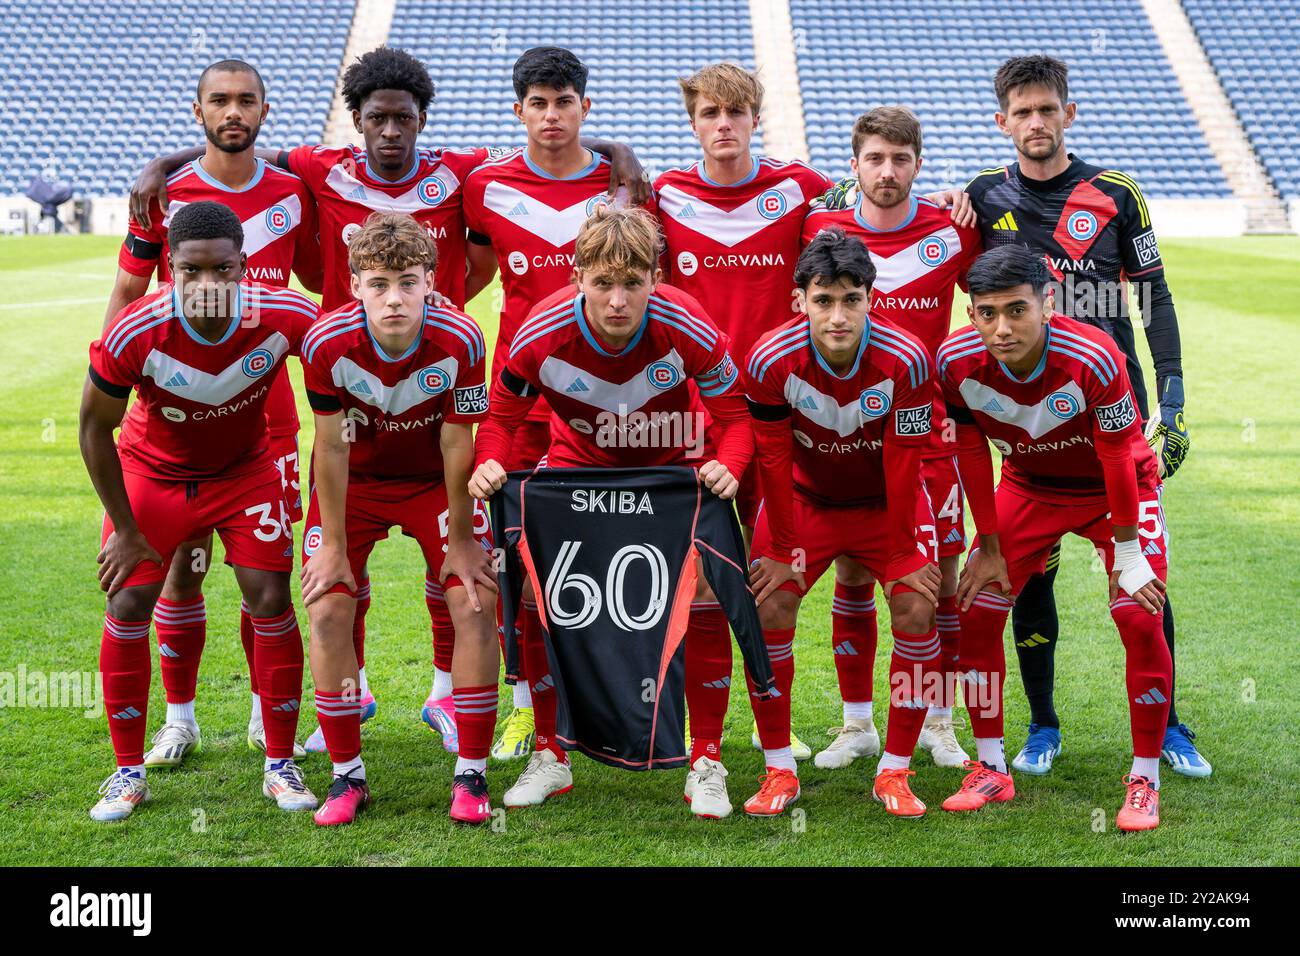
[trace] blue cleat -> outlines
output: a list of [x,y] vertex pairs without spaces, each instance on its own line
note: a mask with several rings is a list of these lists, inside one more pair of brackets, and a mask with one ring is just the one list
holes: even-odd
[[1174,727],[1167,728],[1161,751],[1161,757],[1176,772],[1189,777],[1209,777],[1212,773],[1212,766],[1199,752],[1193,742],[1196,736],[1186,725],[1181,723]]
[[1054,758],[1061,753],[1061,734],[1059,728],[1041,726],[1031,723],[1028,728],[1028,736],[1024,746],[1012,762],[1012,767],[1020,772],[1035,775],[1045,775],[1051,771]]

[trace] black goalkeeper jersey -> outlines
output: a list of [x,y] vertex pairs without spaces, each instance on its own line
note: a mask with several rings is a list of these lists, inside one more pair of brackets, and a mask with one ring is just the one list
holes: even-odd
[[[746,579],[743,541],[733,507],[705,489],[692,468],[669,467],[648,469],[564,468],[512,472],[504,488],[490,500],[494,540],[505,551],[500,571],[508,682],[518,679],[518,650],[514,627],[525,575],[532,582],[545,634],[551,678],[557,693],[558,740],[568,749],[578,749],[601,762],[628,769],[658,769],[684,766],[684,655],[681,647],[696,583],[696,554],[704,575],[727,616],[755,685],[766,697],[774,683],[756,607]],[[548,675],[528,675],[534,683]]]
[[1127,301],[1127,282],[1133,281],[1157,375],[1158,394],[1163,394],[1163,381],[1170,376],[1181,376],[1181,351],[1177,321],[1145,199],[1136,183],[1123,173],[1088,164],[1069,153],[1071,164],[1062,174],[1044,182],[1023,177],[1018,164],[983,170],[966,187],[978,216],[985,248],[1015,242],[1043,252],[1057,286],[1056,309],[1068,317],[1102,328],[1117,342],[1127,358],[1127,369],[1145,419],[1149,413],[1143,372],[1137,359],[1134,332]]

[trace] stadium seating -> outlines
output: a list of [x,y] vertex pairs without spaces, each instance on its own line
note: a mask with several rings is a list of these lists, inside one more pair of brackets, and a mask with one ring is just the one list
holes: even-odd
[[1300,199],[1300,8],[1291,0],[1184,0],[1184,7],[1255,150],[1282,197]]
[[1048,53],[1070,64],[1071,97],[1079,103],[1079,117],[1067,136],[1071,150],[1090,162],[1120,168],[1136,179],[1149,197],[1226,197],[1232,195],[1197,125],[1138,0],[1024,0],[1013,5],[988,0],[790,0],[810,153],[814,163],[834,175],[847,168],[852,121],[873,105],[903,103],[914,107],[925,126],[925,163],[917,186],[923,190],[964,183],[981,168],[1011,161],[1015,155],[994,124],[993,75],[1001,61],[1017,53]]
[[320,140],[353,13],[354,0],[233,0],[217,5],[176,3],[172,0],[133,0],[128,4],[95,0],[74,4],[43,0],[0,0],[0,87],[8,92],[0,108],[0,195],[22,193],[35,173],[73,183],[77,196],[122,194],[146,157],[203,141],[190,112],[197,75],[210,61],[235,56],[252,62],[265,78],[272,110],[258,142],[267,145],[292,145]]
[[588,65],[591,75],[587,91],[593,104],[585,132],[630,143],[652,173],[693,161],[699,156],[675,80],[707,63],[725,59],[755,66],[748,4],[743,0],[662,0],[651,5],[614,0],[398,0],[390,34],[389,44],[407,49],[428,64],[437,84],[437,98],[422,142],[434,146],[522,145],[526,135],[510,110],[514,99],[509,70],[517,57],[530,46],[554,44],[569,47]]

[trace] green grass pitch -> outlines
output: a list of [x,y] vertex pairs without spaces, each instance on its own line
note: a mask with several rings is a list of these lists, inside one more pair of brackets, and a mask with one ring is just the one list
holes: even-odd
[[[417,547],[400,537],[376,548],[367,668],[380,710],[362,734],[376,804],[351,828],[322,832],[304,815],[283,814],[260,795],[260,756],[246,750],[247,687],[237,629],[238,594],[228,570],[215,569],[207,586],[209,634],[196,705],[205,745],[183,770],[150,774],[155,799],[124,824],[95,824],[86,813],[113,762],[103,714],[19,699],[18,677],[95,671],[104,605],[94,574],[101,510],[79,458],[75,423],[90,341],[97,335],[119,245],[113,237],[0,238],[0,692],[0,864],[113,865],[466,864],[927,865],[1102,865],[1293,864],[1300,862],[1300,822],[1293,803],[1300,784],[1295,735],[1300,676],[1295,616],[1300,548],[1300,429],[1295,380],[1300,345],[1300,239],[1165,241],[1164,252],[1182,328],[1192,453],[1166,492],[1179,632],[1178,704],[1216,770],[1208,781],[1163,774],[1162,827],[1151,835],[1123,836],[1113,826],[1129,751],[1121,645],[1107,615],[1104,580],[1083,541],[1068,540],[1057,588],[1062,628],[1057,667],[1065,750],[1050,778],[1019,777],[1016,802],[960,817],[937,810],[961,776],[917,756],[915,790],[933,809],[919,822],[896,821],[867,797],[871,760],[833,773],[804,764],[801,814],[770,820],[749,820],[738,810],[762,771],[760,755],[749,746],[750,712],[743,692],[733,692],[724,753],[736,815],[717,824],[694,820],[680,797],[684,772],[622,773],[575,756],[575,790],[543,808],[504,815],[495,828],[459,829],[445,815],[452,759],[417,718],[431,678],[429,630]],[[829,579],[805,603],[798,633],[794,728],[809,743],[820,747],[840,715],[829,637]],[[1008,637],[1008,750],[1022,744],[1027,714]],[[325,755],[306,760],[309,783],[322,795],[329,781]],[[497,800],[521,767],[518,762],[489,770]],[[149,731],[158,727],[164,695],[154,664]],[[883,700],[888,632],[883,615],[876,699]],[[487,329],[494,327],[487,293],[471,309]],[[310,415],[303,404],[303,451],[310,447]],[[314,723],[306,706],[301,733]]]

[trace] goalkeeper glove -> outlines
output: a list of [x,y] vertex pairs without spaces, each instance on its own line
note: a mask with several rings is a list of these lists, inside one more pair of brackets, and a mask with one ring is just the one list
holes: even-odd
[[855,176],[848,176],[836,183],[821,196],[812,202],[813,208],[823,208],[829,210],[840,210],[851,207],[856,203],[858,195],[858,182]]
[[1146,429],[1146,439],[1157,455],[1160,477],[1165,478],[1172,476],[1184,461],[1190,448],[1190,439],[1184,422],[1184,392],[1182,379],[1178,376],[1170,376],[1164,381],[1160,396],[1159,415],[1150,420]]

